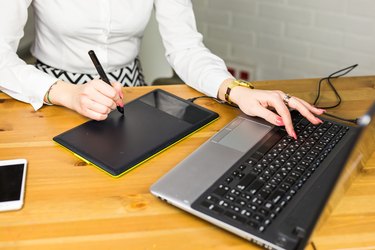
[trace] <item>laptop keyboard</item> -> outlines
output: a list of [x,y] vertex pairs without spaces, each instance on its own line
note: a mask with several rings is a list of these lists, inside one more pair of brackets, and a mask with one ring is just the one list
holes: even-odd
[[329,153],[342,138],[349,128],[326,121],[318,125],[313,125],[309,121],[299,114],[293,113],[293,123],[298,136],[297,140],[289,137],[284,129],[280,129],[259,148],[256,152],[250,151],[235,164],[195,202],[191,205],[197,210],[230,224],[263,232],[272,222],[303,185],[314,173]]

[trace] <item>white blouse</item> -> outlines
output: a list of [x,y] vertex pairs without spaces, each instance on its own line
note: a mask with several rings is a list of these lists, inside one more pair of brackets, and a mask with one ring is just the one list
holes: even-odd
[[133,61],[139,52],[142,36],[154,6],[159,28],[165,49],[165,54],[168,61],[177,73],[186,83],[205,94],[212,96],[217,96],[219,86],[225,79],[234,77],[227,71],[224,61],[211,53],[202,43],[202,35],[197,32],[191,0],[10,0],[0,0],[0,90],[17,99],[31,104],[37,111],[43,104],[43,99],[47,90],[57,79],[37,69],[32,65],[28,65],[17,56],[16,52],[19,42],[23,35],[23,29],[27,19],[27,9],[31,3],[34,9],[36,36],[31,52],[39,60],[51,66],[71,72],[97,74],[87,53],[91,49],[95,50],[106,72],[114,71]]

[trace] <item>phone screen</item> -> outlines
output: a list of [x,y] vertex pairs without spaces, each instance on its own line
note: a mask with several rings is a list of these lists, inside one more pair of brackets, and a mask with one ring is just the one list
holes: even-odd
[[23,176],[24,169],[25,165],[23,164],[13,164],[11,165],[4,165],[0,166],[0,202],[4,202],[20,200],[21,196]]

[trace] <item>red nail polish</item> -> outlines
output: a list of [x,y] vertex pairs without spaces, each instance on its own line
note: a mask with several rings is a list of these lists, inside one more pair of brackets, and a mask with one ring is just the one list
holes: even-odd
[[276,124],[280,126],[284,126],[285,125],[281,117],[278,117],[276,120]]
[[296,140],[297,140],[297,136],[294,130],[292,133],[293,136],[292,137]]

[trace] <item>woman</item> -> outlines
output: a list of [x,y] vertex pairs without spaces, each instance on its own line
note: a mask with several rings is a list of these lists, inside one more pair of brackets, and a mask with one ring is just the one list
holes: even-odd
[[[185,82],[194,88],[204,93],[238,105],[243,112],[249,115],[262,117],[271,123],[280,126],[285,126],[289,135],[296,138],[287,105],[297,110],[314,124],[322,122],[314,115],[320,115],[323,111],[296,97],[291,97],[280,91],[271,91],[252,89],[237,82],[227,70],[223,61],[203,46],[201,33],[197,33],[191,0],[53,0],[0,0],[2,6],[0,13],[0,89],[14,98],[29,103],[37,110],[44,104],[52,104],[64,106],[92,119],[99,120],[106,119],[108,113],[118,105],[123,106],[121,86],[136,86],[144,84],[137,60],[142,35],[154,7],[168,62]],[[30,5],[34,7],[36,31],[36,38],[31,51],[37,60],[37,68],[27,64],[17,57],[16,52],[19,41],[23,35],[23,28],[27,20],[27,9]],[[87,53],[90,49],[95,51],[108,75],[112,76],[113,88],[97,78],[96,72]],[[135,71],[139,76],[129,82],[127,76],[120,79],[115,77]],[[269,108],[273,108],[277,112],[272,112]]]

